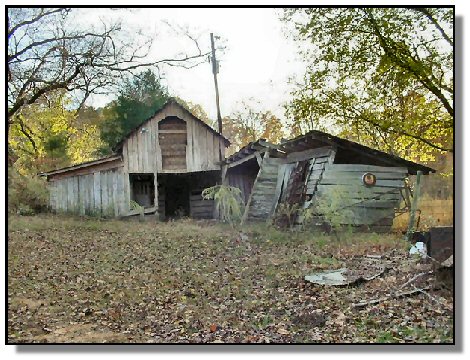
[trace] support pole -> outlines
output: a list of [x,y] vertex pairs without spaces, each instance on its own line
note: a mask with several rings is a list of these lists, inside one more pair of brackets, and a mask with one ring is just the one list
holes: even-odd
[[[216,57],[214,37],[213,33],[210,33],[211,43],[211,50],[212,54],[211,59],[213,76],[214,80],[215,87],[216,103],[217,113],[218,131],[221,136],[222,134],[222,121],[220,109],[219,98],[219,93],[218,86],[217,75],[219,68],[218,63]],[[222,184],[224,179],[224,175],[222,169],[222,160],[223,162],[222,150],[219,141],[219,161],[221,164],[220,183]]]
[[413,197],[411,206],[409,223],[408,228],[406,235],[406,240],[410,241],[414,230],[415,219],[418,202],[418,201],[420,194],[420,184],[422,173],[422,171],[417,171],[417,174],[415,188],[413,193]]
[[216,101],[217,115],[218,127],[218,131],[222,136],[222,121],[220,109],[219,98],[219,93],[218,86],[217,75],[219,68],[218,63],[216,57],[215,48],[214,37],[213,33],[210,34],[211,40],[211,46],[212,56],[211,60],[212,64],[212,69],[214,80],[215,87]]

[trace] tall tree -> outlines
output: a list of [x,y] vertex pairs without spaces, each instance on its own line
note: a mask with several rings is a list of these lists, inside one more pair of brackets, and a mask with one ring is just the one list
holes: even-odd
[[241,110],[234,112],[230,116],[223,118],[223,134],[231,141],[231,145],[227,152],[234,152],[250,142],[252,142],[262,138],[274,143],[279,143],[285,134],[281,120],[269,111],[261,111],[254,107],[260,104],[252,105],[245,101],[240,104]]
[[293,24],[293,36],[303,47],[301,51],[308,65],[304,80],[293,93],[293,101],[287,106],[287,114],[294,119],[294,130],[299,132],[314,128],[332,128],[362,142],[379,146],[390,152],[409,157],[425,160],[435,151],[453,151],[453,8],[313,8],[285,10],[283,18],[288,28]]
[[102,150],[103,153],[109,153],[112,149],[124,136],[151,116],[162,107],[168,98],[168,93],[165,87],[162,86],[156,74],[149,69],[149,70],[126,79],[122,84],[120,89],[118,98],[106,107],[104,111],[105,118],[101,124],[101,138],[106,145]]
[[24,109],[19,116],[22,121],[13,123],[10,127],[8,140],[9,150],[16,155],[15,163],[17,170],[24,172],[30,172],[34,173],[39,171],[50,170],[51,168],[64,166],[93,159],[96,151],[101,145],[98,128],[95,124],[78,119],[76,112],[69,109],[71,101],[64,91],[57,91],[41,97],[38,101]]

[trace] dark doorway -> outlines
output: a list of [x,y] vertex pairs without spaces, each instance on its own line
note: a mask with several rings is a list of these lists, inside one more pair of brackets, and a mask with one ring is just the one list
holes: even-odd
[[131,191],[131,199],[141,206],[145,208],[149,208],[154,206],[155,193],[154,176],[153,174],[129,174],[130,187]]
[[201,194],[204,189],[209,187],[215,185],[220,178],[220,171],[205,171],[205,172],[162,174],[157,174],[158,188],[158,209],[161,220],[166,220],[174,218],[188,217],[202,219],[214,218],[214,200],[204,200]]
[[190,197],[189,195],[190,189],[190,185],[187,178],[177,175],[169,174],[164,176],[164,183],[163,185],[165,193],[165,215],[167,218],[182,217],[189,216],[190,212],[189,201]]

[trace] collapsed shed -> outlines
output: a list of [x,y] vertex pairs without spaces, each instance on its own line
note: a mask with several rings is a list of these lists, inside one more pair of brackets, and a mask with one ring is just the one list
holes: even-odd
[[278,145],[271,144],[263,139],[249,144],[225,160],[223,173],[225,183],[239,188],[245,201],[244,220],[268,220],[283,214],[289,223],[302,224],[306,221],[306,209],[313,209],[310,221],[315,225],[323,224],[325,211],[335,212],[342,224],[363,228],[378,232],[386,232],[390,230],[396,211],[402,199],[409,201],[409,189],[406,185],[406,179],[421,170],[425,175],[435,171],[428,167],[323,132],[314,130],[293,139],[285,141]]

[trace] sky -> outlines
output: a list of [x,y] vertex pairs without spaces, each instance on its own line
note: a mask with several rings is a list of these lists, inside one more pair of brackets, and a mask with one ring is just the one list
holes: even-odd
[[[284,120],[283,105],[289,100],[292,87],[289,83],[290,76],[301,77],[305,69],[297,51],[297,45],[283,33],[284,25],[279,19],[280,10],[271,8],[245,9],[209,9],[205,8],[191,9],[170,9],[154,8],[152,9],[134,9],[130,11],[111,11],[107,9],[82,9],[84,21],[92,23],[104,18],[119,18],[130,33],[136,33],[141,28],[145,35],[154,37],[154,43],[149,58],[160,58],[177,54],[183,51],[194,52],[196,49],[184,35],[175,34],[175,30],[166,25],[165,21],[174,26],[187,27],[190,33],[198,37],[199,45],[204,52],[210,50],[210,33],[220,37],[215,46],[223,45],[227,48],[223,51],[217,50],[217,56],[220,61],[220,70],[218,77],[221,112],[223,117],[239,109],[243,100],[262,110],[269,110]],[[163,83],[167,85],[171,94],[202,106],[212,119],[216,118],[215,94],[213,77],[210,64],[206,62],[192,69],[186,69],[175,67],[166,67],[163,72]],[[110,101],[110,97],[96,96],[91,99],[91,105],[101,106]]]

